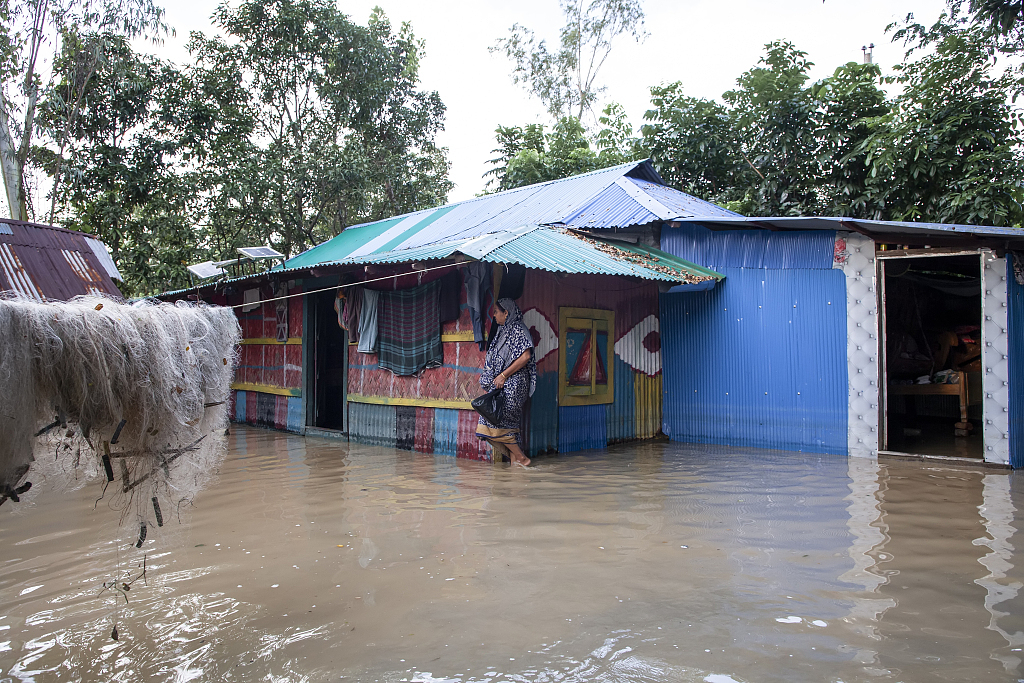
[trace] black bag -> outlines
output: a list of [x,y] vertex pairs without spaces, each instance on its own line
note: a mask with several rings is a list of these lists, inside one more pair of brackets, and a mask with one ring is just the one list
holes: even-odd
[[503,393],[503,389],[498,388],[478,397],[471,402],[472,407],[486,420],[495,426],[499,425],[503,418],[505,406],[505,398]]

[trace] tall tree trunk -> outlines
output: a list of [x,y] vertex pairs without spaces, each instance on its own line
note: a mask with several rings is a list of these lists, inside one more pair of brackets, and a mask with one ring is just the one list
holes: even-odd
[[8,103],[4,94],[0,90],[0,170],[2,174],[4,187],[10,211],[11,218],[15,220],[25,220],[24,206],[21,197],[21,186],[22,174],[18,164],[17,154],[13,140],[11,136],[8,121]]

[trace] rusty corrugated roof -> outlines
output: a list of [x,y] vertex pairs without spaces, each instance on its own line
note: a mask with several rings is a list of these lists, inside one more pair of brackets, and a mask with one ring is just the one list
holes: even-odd
[[25,296],[40,300],[66,300],[81,294],[104,294],[121,297],[121,293],[111,278],[112,274],[119,277],[108,254],[98,254],[96,250],[105,247],[91,236],[83,233],[46,225],[0,219],[0,291],[13,291]]

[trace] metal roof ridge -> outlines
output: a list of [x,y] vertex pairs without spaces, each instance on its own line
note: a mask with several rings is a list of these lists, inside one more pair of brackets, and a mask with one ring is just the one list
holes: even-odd
[[631,181],[632,179],[627,180],[623,175],[615,180],[614,184],[623,189],[632,199],[662,220],[670,220],[678,215],[660,202],[646,193],[640,186]]
[[[472,238],[466,242],[457,250],[466,255],[481,260],[492,252],[521,237],[543,227],[539,225],[534,224],[523,226],[514,230],[489,233]],[[479,244],[481,248],[474,248]]]

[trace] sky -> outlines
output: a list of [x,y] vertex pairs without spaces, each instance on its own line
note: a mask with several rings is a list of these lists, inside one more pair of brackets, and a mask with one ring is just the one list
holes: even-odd
[[[652,86],[681,80],[688,95],[715,99],[734,86],[736,77],[757,63],[767,42],[789,39],[814,62],[811,79],[824,78],[844,62],[861,61],[863,45],[874,43],[873,58],[886,73],[903,58],[903,46],[892,43],[884,27],[912,12],[921,21],[932,22],[943,8],[943,0],[642,0],[649,36],[640,45],[627,35],[619,38],[597,79],[608,88],[604,100],[621,103],[635,129],[643,122]],[[437,142],[448,149],[454,188],[449,197],[450,202],[470,198],[483,191],[496,127],[551,122],[540,103],[511,81],[511,64],[501,55],[487,51],[515,23],[523,24],[554,45],[563,20],[557,0],[447,0],[339,0],[340,10],[364,25],[373,7],[379,4],[395,26],[407,20],[426,45],[421,65],[422,88],[438,91],[447,108],[446,125]],[[190,61],[185,46],[190,31],[217,32],[208,20],[219,0],[180,0],[167,4],[167,23],[177,31],[153,52],[179,63]]]

